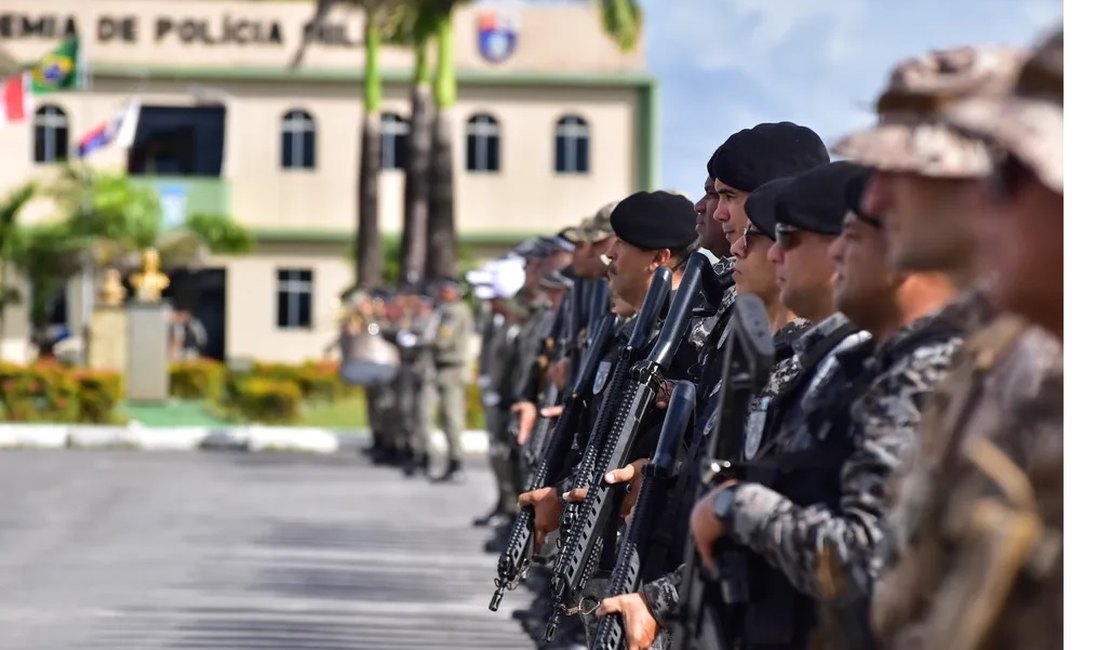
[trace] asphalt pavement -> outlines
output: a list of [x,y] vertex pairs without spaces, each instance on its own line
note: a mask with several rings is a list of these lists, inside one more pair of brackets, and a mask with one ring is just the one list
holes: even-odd
[[86,451],[75,450],[21,451],[0,451],[0,649],[284,649],[534,648],[510,613],[530,600],[522,590],[508,594],[498,613],[488,612],[497,556],[482,550],[490,533],[469,523],[492,503],[492,479],[481,458],[468,461],[465,483],[440,485],[403,477],[396,469],[371,467],[356,453],[321,455],[289,453]]

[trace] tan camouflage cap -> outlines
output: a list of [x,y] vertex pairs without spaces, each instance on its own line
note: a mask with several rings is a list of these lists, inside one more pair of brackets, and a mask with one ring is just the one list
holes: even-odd
[[964,98],[1000,96],[1010,88],[1023,58],[1019,50],[999,47],[961,47],[937,51],[900,63],[892,73],[888,85],[877,102],[878,124],[872,128],[846,136],[832,148],[834,153],[880,170],[908,172],[934,177],[955,178],[973,178],[987,175],[991,168],[991,158],[983,140],[962,134],[940,120],[942,108]]
[[595,215],[592,221],[592,226],[590,232],[590,240],[594,243],[615,235],[610,220],[611,215],[618,202],[614,201],[601,207]]
[[589,230],[593,220],[592,217],[585,217],[578,225],[564,229],[561,233],[563,237],[575,244],[588,241],[590,236]]
[[1063,194],[1063,32],[1062,27],[1042,41],[1022,68],[1011,94],[998,98],[976,98],[953,104],[944,111],[944,119],[964,132],[981,136],[1011,153],[1034,172],[1045,186]]

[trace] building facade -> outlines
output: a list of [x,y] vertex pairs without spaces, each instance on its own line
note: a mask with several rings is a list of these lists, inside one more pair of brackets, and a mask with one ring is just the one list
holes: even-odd
[[[74,32],[80,38],[86,81],[82,89],[35,96],[31,117],[0,132],[0,194],[30,178],[47,178],[84,135],[135,99],[142,105],[131,149],[107,147],[83,159],[90,166],[127,172],[135,183],[150,186],[161,199],[164,221],[171,227],[193,213],[227,214],[251,230],[257,244],[249,255],[205,258],[201,268],[172,274],[185,295],[170,293],[208,326],[213,356],[289,361],[317,358],[335,337],[339,292],[350,286],[362,107],[363,26],[360,14],[338,7],[319,30],[309,31],[314,3],[235,0],[0,0],[0,45],[14,60],[33,63]],[[477,3],[456,10],[454,39],[459,99],[450,114],[454,143],[456,219],[461,243],[477,256],[491,255],[530,234],[550,233],[635,190],[655,187],[658,167],[657,94],[653,79],[645,74],[642,49],[624,53],[603,33],[594,3],[530,6],[526,3]],[[380,222],[385,238],[399,238],[402,220],[404,152],[414,56],[404,48],[384,47],[380,57],[384,78]],[[5,320],[3,356],[19,359],[27,339],[26,314],[15,308]],[[90,303],[89,282],[74,281],[66,299],[66,321],[79,332]],[[51,218],[49,209],[36,204],[23,219]],[[297,50],[307,38],[301,63],[291,67]]]

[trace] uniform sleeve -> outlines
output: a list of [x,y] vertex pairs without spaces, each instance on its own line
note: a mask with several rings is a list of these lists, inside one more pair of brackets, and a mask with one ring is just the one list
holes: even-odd
[[946,373],[958,342],[954,340],[918,348],[881,376],[853,406],[853,448],[840,473],[841,498],[834,509],[824,505],[800,506],[767,486],[752,483],[744,484],[737,490],[730,535],[734,541],[748,546],[785,574],[793,586],[807,595],[820,598],[816,570],[818,551],[824,547],[829,549],[857,591],[865,591],[876,573],[875,550],[882,537],[886,514],[886,480],[899,465],[901,454],[914,437],[919,425],[923,401]]
[[660,625],[665,627],[666,621],[678,613],[679,597],[685,565],[681,565],[673,571],[651,582],[642,585],[640,592],[644,597],[650,611],[653,616]]

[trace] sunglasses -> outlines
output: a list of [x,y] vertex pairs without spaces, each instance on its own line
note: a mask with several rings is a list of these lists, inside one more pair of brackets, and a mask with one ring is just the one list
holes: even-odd
[[795,234],[799,229],[783,223],[777,223],[775,229],[775,241],[784,252],[796,245],[798,240]]
[[743,231],[740,240],[739,256],[747,257],[750,246],[750,239],[753,237],[762,237],[774,242],[774,238],[755,227],[749,223]]

